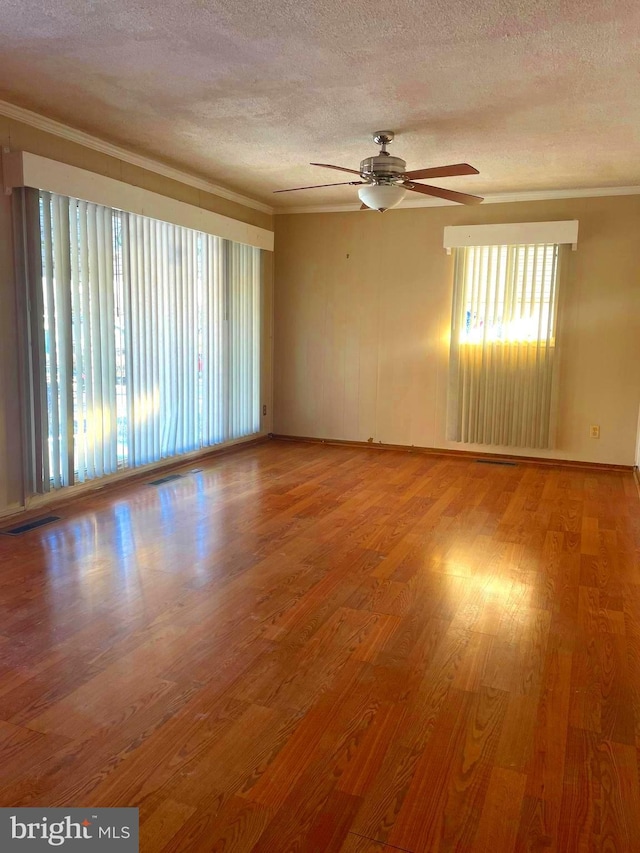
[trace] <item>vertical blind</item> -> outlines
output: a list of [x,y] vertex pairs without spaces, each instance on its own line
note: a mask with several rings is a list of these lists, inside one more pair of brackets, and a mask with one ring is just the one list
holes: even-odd
[[[256,433],[260,427],[260,250],[157,220],[45,192],[39,192],[39,213],[41,294],[32,286],[32,313],[41,318],[43,334],[31,335],[31,346],[44,351],[32,354],[32,361],[44,365],[32,391],[34,416],[45,424],[33,433],[45,443],[40,470],[35,472],[35,491],[57,488]],[[38,403],[46,388],[46,412]]]
[[558,246],[554,244],[469,247],[456,250],[450,355],[448,437],[455,441],[519,447],[542,448],[552,447],[557,364],[555,335],[558,287]]

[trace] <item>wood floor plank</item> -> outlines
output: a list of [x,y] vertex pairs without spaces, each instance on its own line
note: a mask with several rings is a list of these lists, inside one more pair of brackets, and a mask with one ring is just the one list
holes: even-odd
[[62,736],[42,733],[29,728],[19,726],[0,720],[0,751],[2,758],[0,765],[0,787],[9,786],[22,774],[46,760],[70,743],[69,739]]
[[157,809],[145,820],[140,820],[140,849],[160,849],[166,847],[179,830],[187,823],[196,811],[195,807],[186,805],[166,798]]
[[567,748],[568,771],[565,775],[558,834],[558,850],[571,852],[586,849],[621,851],[635,849],[640,831],[640,798],[638,792],[638,772],[636,752],[633,747],[604,740],[591,731],[569,728]]
[[[263,806],[234,796],[214,795],[204,800],[201,804],[169,839],[160,849],[165,853],[177,853],[203,851],[210,853],[219,853],[236,850],[251,850],[269,823],[272,816],[270,810]],[[145,823],[141,829],[141,845],[145,834]]]
[[[351,724],[350,714],[345,712],[344,707],[354,693],[367,665],[355,661],[344,667],[331,690],[324,694],[314,707],[307,711],[289,739],[268,767],[268,771],[248,790],[242,794],[253,800],[278,809],[299,784],[299,780],[328,749],[337,748],[341,738],[350,738],[350,731],[347,726]],[[332,779],[332,787],[338,780]],[[333,728],[328,728],[331,721]]]
[[517,838],[520,821],[520,814],[527,778],[522,774],[494,766],[489,782],[477,832],[471,849],[476,853],[496,853],[503,850],[513,850]]
[[484,689],[476,694],[452,692],[447,714],[434,730],[429,749],[423,755],[388,839],[387,843],[407,849],[414,848],[433,851],[471,848],[484,802],[506,707],[506,695],[499,691]]
[[139,483],[92,493],[61,508],[57,524],[0,541],[0,806],[138,806],[144,853],[299,851],[303,853],[407,853],[636,850],[640,834],[640,502],[629,472],[581,471],[550,465],[489,466],[463,458],[273,441],[203,462],[200,471],[153,489]]
[[493,635],[473,632],[468,646],[462,658],[460,666],[453,681],[453,686],[465,691],[476,692],[482,685],[487,663],[494,644],[494,639]]
[[131,715],[127,715],[118,727],[96,728],[89,738],[67,741],[63,747],[49,753],[45,759],[30,767],[27,762],[0,790],[0,802],[20,803],[25,806],[49,805],[56,806],[74,803],[81,805],[101,805],[95,798],[94,792],[113,772],[118,776],[128,758],[138,749],[139,745],[149,739],[185,706],[197,692],[196,686],[175,686],[173,691]]
[[128,755],[127,762],[119,773],[107,775],[91,794],[97,803],[126,804],[141,808],[150,799],[150,809],[155,808],[156,801],[169,795],[164,789],[189,766],[193,766],[212,744],[216,743],[233,728],[236,721],[246,712],[248,705],[228,698],[225,693],[221,698],[208,690],[198,692],[151,737],[138,744],[136,749]]

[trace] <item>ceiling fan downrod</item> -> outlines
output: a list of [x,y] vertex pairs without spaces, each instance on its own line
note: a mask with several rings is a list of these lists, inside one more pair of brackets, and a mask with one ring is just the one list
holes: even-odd
[[389,156],[386,146],[394,140],[394,132],[386,130],[383,131],[374,132],[373,139],[376,144],[381,146],[380,154]]

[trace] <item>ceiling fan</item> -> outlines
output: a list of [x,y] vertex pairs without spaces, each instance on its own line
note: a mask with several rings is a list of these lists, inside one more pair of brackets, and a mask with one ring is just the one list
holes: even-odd
[[277,193],[344,185],[359,186],[358,195],[362,203],[361,209],[373,209],[382,212],[399,204],[404,199],[407,190],[463,204],[477,204],[484,200],[480,197],[415,182],[424,179],[479,174],[478,170],[465,163],[439,167],[406,171],[406,161],[388,154],[387,147],[394,139],[394,132],[388,131],[377,131],[373,136],[374,142],[382,147],[379,154],[365,159],[361,162],[359,171],[329,164],[311,163],[313,165],[358,175],[361,180],[292,188],[274,191]]

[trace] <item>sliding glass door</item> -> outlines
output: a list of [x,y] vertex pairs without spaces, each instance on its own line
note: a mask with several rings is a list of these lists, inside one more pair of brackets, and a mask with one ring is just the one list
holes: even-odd
[[47,403],[34,409],[44,440],[41,491],[69,485],[257,433],[260,427],[260,250],[165,222],[45,192],[38,193],[41,254],[41,291],[32,297],[43,326],[33,334],[33,309],[31,344],[43,351],[31,354],[33,362],[43,364],[33,398]]

